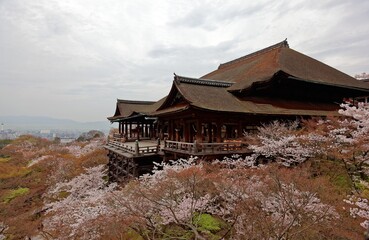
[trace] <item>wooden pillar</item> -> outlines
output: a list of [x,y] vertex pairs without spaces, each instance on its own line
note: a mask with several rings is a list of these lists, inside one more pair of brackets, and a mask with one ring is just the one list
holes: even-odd
[[179,130],[180,132],[179,128],[175,128],[175,141],[180,141]]
[[231,138],[232,132],[231,133],[232,126],[228,125],[228,127],[226,124],[226,132],[225,139]]
[[149,137],[150,139],[154,137],[153,133],[154,133],[153,123],[150,123],[149,126]]
[[129,126],[129,138],[132,138],[132,124],[130,121]]
[[149,124],[145,124],[145,137],[149,137]]
[[242,127],[242,123],[240,120],[238,123],[237,134],[237,138],[241,138],[243,136]]
[[223,126],[222,122],[217,122],[216,125],[216,139],[217,143],[223,142],[222,141],[221,136],[222,124]]
[[142,135],[141,135],[143,138],[146,137],[146,123],[142,123]]
[[141,129],[141,125],[139,121],[137,124],[136,130],[137,132],[137,140],[140,140]]
[[168,136],[169,140],[173,140],[174,139],[173,136],[173,120],[169,120],[168,123]]
[[213,126],[211,121],[209,124],[208,122],[208,131],[209,143],[212,143],[213,141],[213,136],[212,132]]
[[197,132],[196,135],[196,139],[197,143],[202,143],[202,121],[199,119],[197,119],[196,124],[196,128]]
[[122,132],[122,122],[118,122],[119,126],[118,129],[120,130],[118,131],[120,135]]
[[190,142],[190,123],[189,123],[185,121],[184,122],[184,141],[186,142]]
[[142,138],[145,137],[145,124],[143,123],[141,123],[141,129],[140,127],[141,133],[140,137]]
[[127,138],[128,136],[128,124],[126,123],[125,122],[124,127],[125,131],[124,129],[124,134]]
[[179,141],[179,125],[177,120],[176,120],[174,121],[173,121],[174,139],[175,141]]

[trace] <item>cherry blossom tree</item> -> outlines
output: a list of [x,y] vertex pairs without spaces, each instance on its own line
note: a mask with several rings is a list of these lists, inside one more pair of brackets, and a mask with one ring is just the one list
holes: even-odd
[[107,184],[106,179],[106,172],[104,164],[92,168],[86,169],[86,172],[76,177],[69,181],[58,183],[49,190],[46,196],[49,201],[45,206],[49,215],[45,220],[43,224],[45,232],[49,232],[57,233],[56,235],[58,239],[69,239],[73,237],[79,237],[87,239],[91,239],[98,238],[98,228],[87,228],[86,225],[93,222],[99,217],[109,213],[110,209],[108,207],[106,196],[116,188],[116,184]]
[[319,150],[319,148],[310,142],[305,135],[300,134],[297,129],[299,125],[297,121],[293,122],[283,122],[275,121],[269,124],[265,124],[258,128],[258,133],[255,135],[246,135],[247,141],[251,143],[248,148],[254,151],[252,155],[244,158],[248,165],[257,165],[269,162],[276,162],[281,165],[289,167],[296,165],[305,161],[310,157],[314,156]]
[[299,236],[307,230],[311,230],[338,217],[333,207],[321,202],[317,195],[313,192],[299,190],[297,186],[269,176],[260,169],[236,168],[232,169],[206,164],[195,164],[196,160],[192,158],[188,160],[182,159],[168,163],[159,164],[152,174],[145,175],[138,179],[132,181],[119,189],[114,185],[109,185],[103,180],[105,173],[103,166],[87,169],[85,173],[69,181],[60,183],[50,190],[47,197],[52,200],[47,204],[49,217],[44,220],[44,227],[45,231],[62,239],[73,238],[92,239],[101,237],[113,223],[119,222],[119,228],[123,231],[133,230],[144,239],[156,239],[164,236],[175,238],[179,236],[174,233],[168,232],[168,228],[175,226],[190,234],[194,239],[206,239],[210,236],[208,231],[201,230],[198,216],[206,214],[219,218],[227,223],[223,226],[223,234],[217,236],[220,238],[245,239],[249,236],[269,236],[269,238],[287,238],[291,236]]

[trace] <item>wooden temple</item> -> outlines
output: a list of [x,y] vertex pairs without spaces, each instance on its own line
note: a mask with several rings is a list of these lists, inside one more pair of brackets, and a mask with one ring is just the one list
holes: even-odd
[[[153,160],[174,159],[181,157],[197,156],[208,159],[221,157],[233,154],[248,154],[247,143],[243,142],[243,136],[245,132],[255,131],[258,125],[275,120],[292,120],[317,116],[332,116],[338,114],[339,104],[346,98],[354,99],[369,96],[369,85],[354,78],[317,60],[291,49],[286,40],[258,51],[220,65],[217,69],[199,78],[186,77],[175,74],[171,89],[167,96],[156,102],[142,101],[117,100],[115,114],[107,120],[119,123],[119,133],[111,137],[106,147],[109,151],[109,166],[112,178],[117,179],[123,175],[136,176],[140,175],[140,169],[150,169]],[[151,148],[156,150],[149,150],[143,146],[143,140],[147,140],[146,145],[151,141]],[[130,144],[131,151],[127,150]]]

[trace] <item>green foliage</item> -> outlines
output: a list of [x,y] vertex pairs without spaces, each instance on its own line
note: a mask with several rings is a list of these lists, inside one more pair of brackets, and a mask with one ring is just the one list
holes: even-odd
[[369,190],[368,189],[364,189],[360,194],[360,196],[364,198],[369,199]]
[[1,149],[7,145],[13,142],[11,141],[13,140],[6,139],[4,140],[0,140],[0,149]]
[[125,232],[123,237],[125,238],[123,239],[138,240],[143,240],[143,239],[137,232],[132,229],[130,229],[126,232]]
[[309,170],[312,176],[316,177],[321,176],[327,176],[330,180],[331,183],[335,186],[336,190],[344,195],[345,195],[351,192],[352,188],[352,184],[351,180],[349,176],[345,170],[343,165],[342,164],[339,160],[317,159],[311,159],[311,163],[310,161],[311,166]]
[[14,199],[20,196],[27,194],[29,192],[29,188],[23,188],[21,187],[13,190],[11,190],[6,194],[5,195],[2,200],[3,200],[4,203],[8,203]]
[[165,227],[165,229],[164,234],[162,238],[163,240],[176,239],[180,239],[187,240],[194,239],[194,234],[192,231],[186,230],[179,226],[172,224],[174,225],[169,225]]
[[194,224],[198,226],[199,231],[206,231],[215,232],[220,231],[222,226],[222,222],[209,214],[197,214],[193,219]]
[[58,195],[59,200],[60,199],[63,199],[69,196],[71,194],[69,192],[65,191],[60,191]]
[[351,183],[349,177],[348,178],[347,174],[340,174],[333,177],[332,176],[332,181],[334,185],[338,187],[339,189],[347,191],[351,189]]
[[10,164],[6,164],[9,162],[1,162],[0,160],[0,179],[7,179],[17,177],[22,177],[26,176],[32,172],[32,170],[26,167],[22,167],[16,166]]

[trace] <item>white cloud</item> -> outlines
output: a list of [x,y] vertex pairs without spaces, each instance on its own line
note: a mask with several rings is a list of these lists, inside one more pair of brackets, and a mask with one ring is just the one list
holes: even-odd
[[369,32],[369,1],[317,1],[273,1],[269,0],[257,1],[169,1],[71,0],[0,0],[0,115],[43,115],[81,120],[100,120],[113,113],[116,98],[156,100],[167,94],[172,83],[173,73],[198,77],[216,68],[218,64],[236,58],[280,41],[287,37],[292,48],[318,59],[351,75],[369,70],[368,42]]

